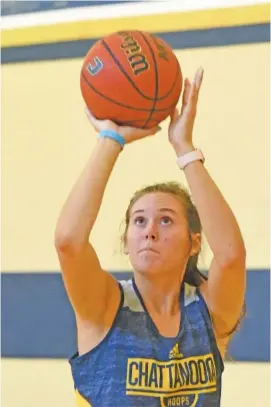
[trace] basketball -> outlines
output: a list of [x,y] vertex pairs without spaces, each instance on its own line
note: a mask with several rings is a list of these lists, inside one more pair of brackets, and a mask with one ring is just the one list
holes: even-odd
[[124,125],[142,128],[152,128],[167,118],[173,110],[178,102],[182,88],[182,72],[177,58],[169,45],[158,37],[142,31],[123,31],[114,33],[99,40],[90,48],[83,62],[80,77],[80,85],[83,98],[87,107],[97,119],[109,119],[120,125]]

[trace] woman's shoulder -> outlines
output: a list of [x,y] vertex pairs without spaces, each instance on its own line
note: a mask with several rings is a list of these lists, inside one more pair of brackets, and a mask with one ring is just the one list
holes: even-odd
[[122,280],[118,281],[123,297],[123,308],[135,312],[144,312],[144,309],[137,293],[133,282],[133,278],[128,280]]

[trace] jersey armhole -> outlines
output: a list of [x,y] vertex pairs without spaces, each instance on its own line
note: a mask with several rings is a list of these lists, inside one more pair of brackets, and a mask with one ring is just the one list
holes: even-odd
[[76,360],[80,359],[87,356],[95,351],[104,344],[104,343],[110,336],[115,326],[119,313],[123,306],[124,302],[124,291],[119,281],[117,281],[117,282],[119,286],[121,296],[120,297],[120,301],[114,318],[111,326],[104,338],[93,348],[87,352],[79,356],[78,351],[69,358],[69,362],[71,363]]
[[222,366],[222,371],[224,367],[224,362],[220,351],[218,347],[217,342],[214,331],[213,321],[209,310],[206,302],[198,287],[196,290],[196,294],[199,300],[201,310],[205,318],[209,320],[211,325],[210,328],[212,329],[208,329],[208,330],[210,341],[211,339],[214,344],[215,348],[215,350],[219,356],[220,362]]

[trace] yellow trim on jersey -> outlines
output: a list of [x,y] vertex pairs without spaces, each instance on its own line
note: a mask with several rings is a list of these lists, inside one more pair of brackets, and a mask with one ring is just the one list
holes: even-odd
[[145,30],[151,32],[162,32],[204,29],[222,27],[226,27],[266,23],[270,22],[270,5],[266,3],[258,5],[239,7],[202,10],[154,15],[147,15],[97,20],[79,21],[40,26],[25,27],[21,28],[3,30],[1,43],[2,47],[6,47],[35,44],[60,42],[102,37],[117,30]]
[[[183,396],[174,396],[175,401],[177,398],[177,403],[173,404],[176,406],[185,406],[189,405],[187,403],[177,404],[178,403],[178,399],[179,397],[183,398]],[[197,395],[196,394],[194,401],[192,402],[194,403],[189,406],[190,407],[195,407],[198,401],[199,396]],[[161,399],[161,407],[167,407],[164,403],[164,401],[162,397]],[[171,405],[173,405],[172,403]]]
[[149,394],[143,391],[138,391],[126,390],[126,394],[132,396],[137,396],[154,397],[158,398],[165,397],[167,398],[176,396],[181,395],[195,396],[202,394],[212,393],[212,392],[216,391],[216,387],[212,387],[214,388],[206,389],[201,389],[193,392],[190,390],[180,390],[179,393],[175,392],[176,393],[169,393],[163,394],[151,393]]
[[76,403],[78,407],[92,407],[90,403],[79,393],[77,389],[75,391]]

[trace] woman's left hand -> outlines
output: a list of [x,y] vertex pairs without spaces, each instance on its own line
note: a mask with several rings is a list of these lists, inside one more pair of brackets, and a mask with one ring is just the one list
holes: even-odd
[[198,98],[202,82],[203,76],[203,69],[199,68],[196,73],[195,77],[192,83],[186,78],[184,84],[184,88],[182,101],[182,105],[180,115],[178,109],[175,109],[171,116],[171,121],[169,127],[169,140],[172,145],[178,156],[182,155],[194,150],[193,141],[192,139],[194,123],[196,115]]

